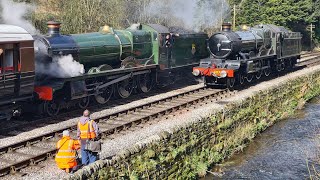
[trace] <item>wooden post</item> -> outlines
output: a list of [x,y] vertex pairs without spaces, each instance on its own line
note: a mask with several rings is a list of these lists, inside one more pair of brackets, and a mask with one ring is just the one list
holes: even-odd
[[313,26],[311,22],[310,31],[310,49],[312,52],[312,38]]
[[233,10],[234,8],[233,17],[233,31],[235,31],[235,25],[236,19],[235,21],[236,15],[236,6],[234,3],[234,7]]
[[223,1],[221,1],[221,15],[220,19],[221,17],[221,22],[220,31],[222,31],[223,17],[223,7],[224,9]]

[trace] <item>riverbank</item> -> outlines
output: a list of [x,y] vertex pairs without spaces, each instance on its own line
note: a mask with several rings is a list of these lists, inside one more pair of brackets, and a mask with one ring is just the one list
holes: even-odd
[[258,179],[262,180],[277,179],[319,179],[319,175],[317,171],[319,171],[319,146],[320,108],[320,101],[319,97],[316,97],[306,105],[304,109],[296,111],[293,116],[275,124],[259,135],[245,148],[244,152],[239,153],[234,155],[229,159],[221,163],[214,166],[203,180],[221,179],[225,180],[238,179]]
[[[301,70],[290,74],[284,77],[277,78],[268,82],[264,82],[238,93],[236,97],[232,97],[222,102],[212,103],[205,107],[197,109],[161,123],[169,123],[172,121],[180,121],[164,131],[154,133],[148,138],[136,142],[132,141],[132,147],[120,152],[110,160],[101,160],[94,164],[84,168],[68,178],[77,179],[88,177],[103,178],[123,177],[130,178],[183,178],[181,179],[203,177],[207,172],[208,168],[237,152],[242,150],[255,136],[276,122],[291,115],[297,109],[301,108],[310,98],[320,95],[320,66],[316,66],[311,68]],[[144,130],[150,131],[149,127]],[[117,141],[122,141],[120,137]],[[138,132],[130,132],[133,134]]]

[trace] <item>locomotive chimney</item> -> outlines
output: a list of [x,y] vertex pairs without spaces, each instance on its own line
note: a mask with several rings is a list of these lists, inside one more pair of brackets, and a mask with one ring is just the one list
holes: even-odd
[[48,23],[47,21],[48,31],[48,35],[51,36],[59,36],[60,34],[60,27],[61,23],[60,22],[50,21]]
[[227,31],[231,31],[231,25],[232,27],[231,23],[228,22],[224,22],[222,25],[222,31],[226,31],[225,32]]

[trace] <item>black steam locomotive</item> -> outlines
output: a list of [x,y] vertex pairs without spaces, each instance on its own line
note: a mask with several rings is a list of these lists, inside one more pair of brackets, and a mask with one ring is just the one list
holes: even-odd
[[279,72],[293,67],[300,58],[301,46],[301,34],[298,32],[291,32],[283,27],[269,24],[263,25],[258,25],[249,29],[241,31],[231,31],[231,24],[227,23],[223,23],[223,31],[216,33],[209,38],[208,43],[208,48],[211,54],[211,59],[205,59],[200,61],[200,67],[193,67],[193,76],[205,76],[205,84],[210,85],[225,85],[230,88],[234,87],[235,83],[243,84],[246,82],[251,82],[254,78],[259,79],[263,76],[268,76],[274,71]]

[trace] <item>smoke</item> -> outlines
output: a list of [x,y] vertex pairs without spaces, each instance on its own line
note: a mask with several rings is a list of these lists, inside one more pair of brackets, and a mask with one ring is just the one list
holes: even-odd
[[221,25],[221,21],[228,16],[229,6],[226,0],[165,0],[161,1],[155,0],[150,0],[150,3],[144,12],[144,16],[152,16],[158,19],[162,18],[166,20],[167,26],[182,26],[187,29],[191,29],[195,31],[199,31],[211,27],[218,27]]
[[37,60],[36,67],[36,73],[48,75],[48,76],[58,78],[64,78],[80,76],[80,75],[84,74],[85,70],[83,65],[73,59],[72,55],[69,55],[65,56],[61,56],[53,57],[52,62],[53,63],[47,63],[45,64],[38,61]]
[[136,24],[132,24],[128,29],[133,30],[138,30],[140,25],[142,24],[139,23],[134,23]]
[[2,23],[7,24],[9,24],[19,26],[23,28],[31,34],[37,34],[39,33],[36,29],[30,22],[25,19],[26,14],[29,12],[34,10],[36,8],[33,6],[29,5],[25,3],[18,3],[14,2],[11,0],[0,0],[1,9],[2,9],[1,13],[1,17]]

